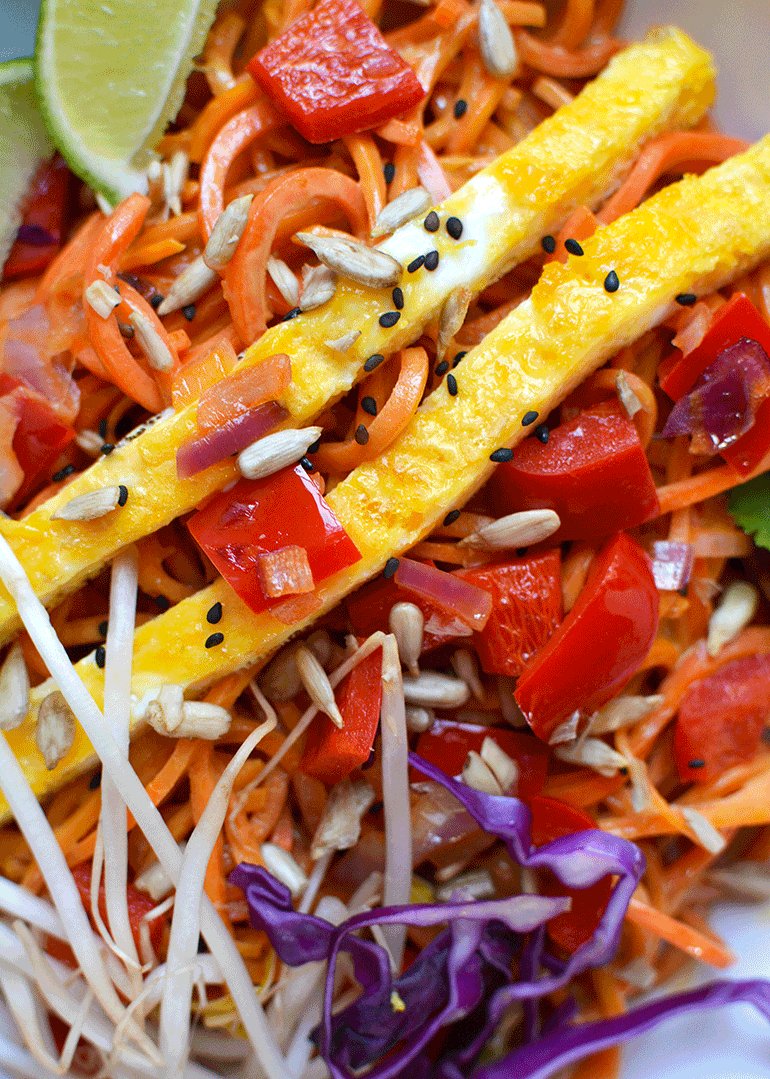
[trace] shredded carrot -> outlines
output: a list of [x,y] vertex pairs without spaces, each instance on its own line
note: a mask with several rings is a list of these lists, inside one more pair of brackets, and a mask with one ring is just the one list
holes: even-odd
[[377,217],[385,205],[387,194],[382,162],[376,143],[369,133],[344,137],[344,141],[350,153],[357,170],[362,193],[366,206],[370,229],[373,228]]
[[569,51],[558,45],[551,45],[539,40],[527,31],[516,28],[514,35],[518,53],[521,60],[536,71],[557,78],[582,78],[596,74],[602,69],[615,53],[623,47],[623,42],[609,37],[605,37],[580,49]]
[[599,223],[595,215],[585,206],[579,206],[569,217],[559,232],[556,238],[556,250],[552,258],[564,263],[567,261],[568,253],[565,246],[565,241],[570,238],[578,241],[588,239],[594,234]]
[[212,93],[217,96],[233,88],[235,81],[232,69],[233,53],[246,28],[246,20],[235,11],[229,10],[219,15],[209,31],[200,62],[200,68],[204,73]]
[[469,59],[464,77],[458,91],[459,96],[468,101],[468,108],[460,120],[451,130],[447,142],[447,153],[454,154],[468,151],[478,139],[484,127],[496,109],[508,85],[507,80],[497,79],[489,74],[478,57],[474,56]]
[[565,614],[572,610],[585,583],[591,563],[596,553],[596,548],[586,543],[574,543],[569,554],[562,563],[561,578],[563,609]]
[[532,93],[547,105],[556,110],[564,105],[570,104],[574,100],[574,96],[567,89],[555,80],[545,76],[540,76],[532,86]]
[[547,39],[552,46],[559,46],[567,50],[575,50],[584,42],[592,26],[594,18],[594,0],[567,0],[560,20],[554,31]]
[[185,245],[176,239],[168,238],[148,244],[145,243],[131,248],[127,251],[121,260],[120,267],[121,272],[127,272],[147,266],[184,251]]
[[636,898],[631,899],[626,918],[635,924],[656,935],[692,957],[719,968],[729,967],[735,960],[734,955],[726,948],[719,945],[715,941],[682,922],[668,916]]
[[198,400],[204,391],[229,375],[237,363],[236,353],[228,340],[222,340],[211,351],[185,363],[176,374],[172,386],[172,400],[175,408],[179,409],[192,402]]
[[[198,740],[188,770],[190,785],[190,802],[195,823],[197,824],[212,794],[219,776],[214,765],[214,748],[211,742]],[[204,891],[226,922],[228,918],[225,880],[222,867],[222,859],[224,847],[223,836],[219,833],[207,866],[204,881]]]
[[770,466],[770,453],[753,470],[743,477],[728,464],[712,468],[695,476],[666,485],[657,489],[661,515],[686,506],[690,506],[714,497],[767,471]]

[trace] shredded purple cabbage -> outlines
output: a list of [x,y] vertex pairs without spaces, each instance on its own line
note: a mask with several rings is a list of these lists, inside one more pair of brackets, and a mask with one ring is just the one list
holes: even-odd
[[686,434],[694,435],[694,446],[698,453],[712,454],[725,449],[749,430],[754,424],[758,405],[770,389],[770,358],[758,342],[742,337],[736,344],[724,350],[718,357],[699,377],[690,391],[677,402],[671,412],[663,432],[664,437]]

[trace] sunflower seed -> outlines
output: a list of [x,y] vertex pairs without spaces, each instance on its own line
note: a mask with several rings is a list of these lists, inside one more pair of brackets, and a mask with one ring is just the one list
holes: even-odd
[[370,235],[374,238],[390,233],[409,221],[422,214],[432,206],[431,194],[424,188],[419,186],[405,191],[394,199],[382,209],[378,215]]
[[328,677],[315,655],[306,646],[302,645],[298,649],[296,655],[296,665],[304,686],[310,698],[318,709],[326,714],[337,727],[342,728],[343,720],[336,703],[333,690]]
[[[259,676],[259,687],[270,701],[283,702],[290,700],[303,688],[296,664],[296,652],[301,643],[295,643],[287,646],[277,653],[270,663]],[[326,667],[331,651],[331,641],[327,632],[320,630],[313,633],[303,642],[316,656],[322,666]]]
[[321,236],[307,232],[296,233],[296,238],[312,250],[323,264],[343,276],[369,287],[390,287],[398,283],[402,273],[402,265],[384,251],[369,247],[359,241],[338,236]]
[[498,675],[496,681],[501,713],[507,724],[515,728],[527,728],[527,722],[514,696],[515,684],[513,679],[504,675]]
[[309,268],[306,274],[303,267],[303,288],[299,304],[301,311],[307,311],[321,306],[333,297],[336,289],[337,275],[327,267],[323,265]]
[[489,767],[496,779],[503,793],[510,795],[514,793],[519,777],[519,769],[517,763],[503,750],[493,738],[486,736],[482,744],[480,755],[485,764]]
[[573,764],[578,764],[591,768],[600,774],[610,777],[615,775],[620,768],[626,768],[628,764],[627,758],[616,751],[600,739],[590,737],[580,741],[558,745],[554,750],[554,756],[563,761]]
[[[158,316],[164,316],[180,309],[196,301],[208,291],[219,279],[219,275],[204,262],[203,256],[198,256],[173,282],[170,289],[157,309]],[[130,319],[142,341],[139,329],[132,314]]]
[[638,696],[629,695],[617,698],[592,715],[589,721],[591,734],[598,735],[614,732],[629,726],[648,715],[661,704],[664,698],[660,695]]
[[304,456],[308,449],[320,436],[323,429],[317,426],[300,429],[289,429],[264,436],[239,453],[237,460],[240,472],[247,479],[256,479],[266,477],[298,461]]
[[704,815],[692,807],[681,806],[681,813],[702,847],[712,854],[719,854],[726,846],[726,840]]
[[549,738],[549,745],[559,745],[565,743],[574,741],[577,735],[581,714],[579,710],[577,710],[563,722],[557,726]]
[[206,265],[213,271],[223,271],[230,262],[245,231],[253,195],[245,195],[233,200],[220,215],[215,223],[205,247],[202,258]]
[[485,699],[484,689],[479,676],[478,665],[474,656],[468,649],[458,649],[453,654],[450,661],[456,675],[466,683],[474,696],[479,702]]
[[175,684],[163,684],[156,699],[149,702],[143,718],[159,733],[169,736],[174,734],[181,723],[183,718],[183,711],[184,699],[182,686]]
[[299,305],[299,286],[296,276],[284,261],[271,255],[267,262],[267,271],[284,299],[293,310]]
[[57,690],[44,697],[39,709],[35,732],[36,744],[45,761],[48,770],[53,770],[72,748],[75,734],[75,717],[61,692]]
[[226,734],[230,727],[232,720],[230,713],[224,708],[208,702],[198,701],[185,701],[182,707],[182,720],[174,732],[176,737],[196,738],[215,740]]
[[[153,862],[134,879],[135,887],[149,895],[157,903],[173,890],[173,882],[159,862]],[[179,844],[182,853],[186,844]]]
[[497,894],[493,879],[489,871],[485,869],[477,869],[458,874],[449,881],[439,886],[436,890],[436,899],[441,902],[449,902],[455,893],[462,892],[464,897],[474,900],[492,898]]
[[418,663],[423,644],[424,619],[423,614],[419,607],[409,602],[399,602],[392,606],[389,613],[389,628],[395,636],[401,661],[416,679],[419,675],[419,668]]
[[95,280],[84,292],[85,298],[89,305],[101,318],[106,320],[121,302],[121,297],[104,280]]
[[737,581],[727,587],[723,594],[721,601],[709,620],[707,639],[707,649],[710,656],[716,656],[723,646],[735,638],[751,621],[755,615],[759,600],[759,593],[756,587],[744,581]]
[[404,696],[407,704],[437,708],[459,707],[466,703],[470,695],[469,687],[464,681],[433,671],[422,671],[418,677],[404,676],[403,681]]
[[472,296],[471,290],[464,288],[460,288],[451,293],[443,305],[439,318],[436,359],[441,362],[453,338],[463,325]]
[[642,409],[642,404],[638,396],[630,386],[625,372],[621,370],[617,373],[615,382],[617,395],[621,403],[629,418],[633,418],[636,413]]
[[172,213],[176,216],[180,215],[182,211],[181,200],[181,193],[188,176],[189,166],[189,156],[182,150],[177,150],[173,154],[169,163],[163,170],[164,188],[164,201]]
[[462,769],[462,779],[466,785],[477,791],[493,795],[501,795],[503,791],[495,775],[489,766],[476,751],[471,750],[468,754]]
[[308,883],[307,877],[292,855],[276,844],[270,842],[266,842],[261,845],[260,852],[266,869],[275,877],[288,888],[293,898],[298,898],[304,891]]
[[494,78],[509,79],[514,73],[519,62],[512,33],[504,16],[494,0],[481,0],[478,17],[479,43],[482,61],[486,69]]
[[648,961],[639,955],[621,968],[614,968],[615,976],[638,989],[650,989],[657,979],[657,973]]
[[335,340],[324,342],[327,347],[343,353],[348,351],[361,335],[361,330],[354,330]]
[[316,860],[331,851],[348,849],[355,845],[360,837],[362,817],[374,803],[376,795],[373,787],[363,778],[352,779],[347,777],[331,788],[311,844],[311,857]]
[[407,730],[411,733],[422,733],[431,729],[435,721],[435,714],[432,709],[418,706],[408,705],[405,710],[405,714]]
[[75,437],[75,441],[79,448],[93,457],[98,457],[101,452],[101,447],[105,444],[105,440],[101,438],[97,432],[88,429],[84,429],[76,433]]
[[560,518],[552,509],[522,511],[509,515],[482,526],[475,532],[460,541],[460,545],[490,550],[500,550],[523,547],[539,542],[555,533],[560,526]]
[[98,519],[111,512],[119,505],[120,493],[120,486],[110,486],[87,492],[72,499],[51,514],[51,520],[85,521]]
[[151,368],[161,372],[169,371],[173,365],[173,357],[168,347],[150,319],[141,312],[133,311],[129,317],[134,328],[137,340]]
[[7,731],[16,729],[26,717],[29,706],[30,681],[22,650],[19,644],[15,643],[10,649],[0,669],[0,730]]

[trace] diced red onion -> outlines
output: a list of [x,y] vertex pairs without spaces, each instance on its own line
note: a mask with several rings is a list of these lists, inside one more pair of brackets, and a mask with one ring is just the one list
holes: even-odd
[[181,479],[186,479],[240,451],[275,428],[287,415],[286,410],[274,400],[230,420],[222,426],[182,445],[176,453],[177,476]]
[[690,544],[665,541],[655,541],[652,545],[652,569],[656,587],[661,591],[677,591],[683,588],[689,583],[693,566],[693,549]]
[[473,630],[482,630],[491,613],[493,601],[490,593],[452,574],[407,558],[401,558],[395,576],[395,582],[400,587],[426,599],[438,607],[452,614]]
[[16,240],[20,242],[35,247],[46,247],[55,245],[58,241],[52,234],[38,225],[23,224],[18,229]]

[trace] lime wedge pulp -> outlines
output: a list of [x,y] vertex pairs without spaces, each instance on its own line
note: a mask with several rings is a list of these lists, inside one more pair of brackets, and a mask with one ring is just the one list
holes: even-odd
[[0,269],[4,263],[12,246],[22,218],[21,202],[31,180],[40,164],[49,158],[53,151],[38,110],[34,93],[32,60],[22,59],[0,64]]
[[152,148],[178,110],[195,56],[201,51],[216,10],[216,0],[42,0],[35,59],[37,94],[50,137],[67,161],[71,169],[114,205],[133,191],[147,191],[146,169]]

